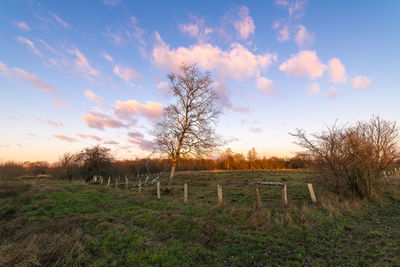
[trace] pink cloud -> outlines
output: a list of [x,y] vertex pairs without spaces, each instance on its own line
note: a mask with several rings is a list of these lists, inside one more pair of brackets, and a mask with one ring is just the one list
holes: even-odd
[[107,115],[101,112],[97,111],[90,111],[89,113],[85,114],[82,118],[82,119],[90,128],[94,128],[104,130],[104,128],[127,128],[127,126],[120,121],[111,118]]
[[50,126],[57,128],[62,128],[64,127],[63,123],[59,122],[56,122],[48,119],[38,118],[37,118],[38,120],[43,122]]
[[348,78],[348,77],[346,73],[346,68],[338,58],[334,58],[329,61],[329,67],[330,81],[334,83],[346,83]]
[[34,54],[38,56],[42,56],[42,55],[39,50],[35,47],[34,43],[28,39],[27,39],[23,37],[19,36],[18,38],[17,36],[17,40],[20,42],[25,44]]
[[237,31],[239,34],[240,39],[244,39],[244,40],[248,38],[250,34],[254,34],[255,30],[255,27],[254,22],[252,18],[249,14],[249,9],[245,6],[243,6],[239,8],[238,14],[239,18],[234,22],[234,26]]
[[223,51],[218,47],[207,43],[203,44],[193,45],[187,48],[185,47],[179,47],[176,49],[170,49],[169,45],[165,44],[158,33],[156,33],[157,42],[153,49],[152,55],[153,59],[153,64],[159,67],[167,69],[169,71],[178,71],[180,65],[185,62],[188,63],[196,63],[203,69],[216,71],[217,75],[222,78],[229,77],[236,79],[247,79],[253,77],[261,71],[266,71],[271,64],[276,60],[276,55],[268,53],[256,55],[240,44],[238,43],[233,43],[228,51]]
[[49,11],[49,14],[61,25],[65,28],[68,28],[69,27],[68,23],[67,23],[63,20],[57,15]]
[[162,115],[163,109],[162,104],[150,101],[147,101],[146,104],[142,104],[135,100],[128,100],[126,101],[117,101],[114,107],[114,113],[118,118],[126,120],[130,120],[132,116],[136,116],[138,115],[146,117],[150,119],[158,118]]
[[113,71],[116,75],[127,82],[129,82],[133,80],[137,80],[143,77],[142,76],[142,75],[134,70],[134,69],[128,67],[121,64],[118,64],[114,66]]
[[320,92],[320,85],[317,83],[312,83],[310,86],[309,84],[308,91],[307,90],[308,94],[312,95],[316,95],[317,94]]
[[22,22],[13,22],[15,23],[13,24],[21,30],[26,31],[30,31],[30,28],[26,22],[20,21]]
[[78,141],[77,139],[63,135],[57,134],[58,135],[53,135],[53,137],[57,138],[57,139],[68,142],[74,142]]
[[95,135],[90,134],[86,134],[78,133],[76,135],[80,137],[85,139],[88,138],[98,141],[100,141],[103,139]]
[[328,98],[333,99],[337,97],[337,95],[338,91],[336,87],[331,87],[326,93],[326,96],[327,94]]
[[304,47],[311,46],[314,42],[314,35],[310,33],[307,31],[305,26],[301,25],[298,26],[299,29],[295,37],[295,41],[299,47],[303,48]]
[[83,53],[78,50],[80,49],[76,49],[72,50],[68,50],[69,53],[75,55],[76,57],[75,61],[74,59],[74,64],[78,72],[80,72],[86,75],[86,76],[90,78],[94,76],[98,76],[100,72],[92,67],[89,62],[88,60]]
[[103,98],[102,98],[91,91],[90,90],[86,90],[84,93],[85,96],[92,101],[95,102],[99,104],[103,104],[104,101]]
[[327,66],[322,63],[317,55],[315,51],[303,50],[293,56],[280,65],[279,69],[284,72],[288,76],[306,76],[312,79],[321,78]]
[[148,151],[154,150],[153,149],[155,144],[147,140],[143,139],[139,139],[131,138],[128,142],[138,146],[141,150]]
[[351,82],[352,82],[352,87],[358,89],[364,89],[370,87],[372,84],[372,80],[366,76],[359,75],[354,77]]
[[108,61],[112,62],[113,60],[113,59],[110,55],[105,52],[103,52],[102,55],[103,58]]
[[54,106],[59,107],[71,107],[71,105],[67,102],[57,98],[54,98],[52,102]]
[[249,129],[251,131],[249,132],[258,133],[262,132],[262,129],[261,128],[257,128],[254,127]]
[[270,80],[264,77],[259,76],[258,78],[257,76],[257,81],[256,85],[258,89],[259,89],[263,92],[268,93],[266,94],[271,94],[273,93],[274,83]]
[[24,80],[29,82],[34,86],[47,93],[55,93],[55,88],[52,86],[47,84],[41,80],[34,74],[28,72],[28,71],[21,69],[15,67],[11,69],[5,64],[1,62],[0,63],[0,74],[2,74],[6,76],[11,78],[15,78],[20,80]]
[[190,16],[192,22],[190,23],[184,24],[180,24],[179,27],[180,31],[185,34],[189,35],[190,37],[195,38],[200,42],[204,42],[208,39],[210,34],[214,32],[214,29],[210,27],[206,27],[205,24],[204,18],[199,18],[195,16]]

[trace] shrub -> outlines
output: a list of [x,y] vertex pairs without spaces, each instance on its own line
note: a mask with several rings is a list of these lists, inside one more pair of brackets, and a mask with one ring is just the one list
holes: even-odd
[[394,122],[386,121],[377,116],[373,116],[369,121],[362,121],[351,125],[347,124],[341,127],[337,127],[336,123],[325,131],[308,136],[304,131],[299,129],[294,133],[290,134],[296,137],[300,146],[307,149],[317,163],[317,165],[325,177],[330,178],[326,181],[331,185],[335,192],[342,193],[349,190],[361,198],[374,198],[379,191],[384,170],[389,168],[398,155],[397,148],[399,130]]

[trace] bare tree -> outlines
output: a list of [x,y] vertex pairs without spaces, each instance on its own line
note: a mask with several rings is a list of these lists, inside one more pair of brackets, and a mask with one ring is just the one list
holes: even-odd
[[374,198],[379,188],[383,171],[390,167],[398,154],[397,146],[399,129],[396,126],[395,122],[386,121],[377,116],[373,116],[369,121],[363,122],[358,122],[353,125],[346,125],[342,127],[337,127],[336,123],[325,131],[313,134],[309,137],[303,130],[297,130],[297,132],[292,134],[298,139],[298,144],[307,149],[314,158],[324,175],[330,177],[337,192],[340,192],[344,189],[349,189],[360,197]]
[[67,152],[68,153],[65,153],[61,156],[59,158],[59,165],[61,173],[61,177],[64,178],[71,178],[71,169],[75,159],[75,154]]
[[196,65],[189,65],[183,64],[178,73],[173,73],[169,74],[169,85],[176,102],[165,108],[163,116],[160,120],[156,122],[153,133],[156,139],[156,148],[160,151],[168,155],[172,163],[168,187],[170,191],[177,163],[181,157],[187,157],[195,155],[202,155],[211,152],[219,143],[219,139],[213,127],[216,123],[221,111],[216,105],[217,94],[213,85],[213,81],[208,72],[204,73],[200,71]]

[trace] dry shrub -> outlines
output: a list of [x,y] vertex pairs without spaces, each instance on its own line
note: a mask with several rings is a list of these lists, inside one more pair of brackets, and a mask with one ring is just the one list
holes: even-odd
[[12,180],[14,181],[10,181],[2,182],[0,186],[0,198],[7,198],[16,196],[21,193],[27,191],[31,186],[31,185],[18,180]]
[[337,127],[336,123],[325,131],[313,134],[309,137],[304,131],[298,129],[296,133],[292,134],[298,139],[298,144],[307,149],[314,159],[322,175],[327,178],[324,182],[332,190],[337,193],[343,194],[349,191],[361,198],[377,198],[382,184],[383,171],[388,170],[398,155],[398,137],[399,130],[394,122],[386,121],[374,115],[369,121],[362,121],[354,124]]
[[78,230],[70,234],[50,233],[44,233],[34,234],[21,241],[7,244],[0,247],[0,266],[56,266],[72,264],[72,257],[75,251],[77,253],[82,252],[83,247],[79,240],[82,233]]

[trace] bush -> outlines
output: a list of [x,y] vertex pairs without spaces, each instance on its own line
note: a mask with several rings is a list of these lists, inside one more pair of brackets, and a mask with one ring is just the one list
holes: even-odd
[[362,122],[358,122],[352,125],[347,124],[341,127],[337,127],[336,123],[325,131],[313,134],[309,137],[303,130],[298,129],[293,135],[298,139],[298,144],[310,152],[317,164],[324,177],[328,177],[327,183],[338,193],[342,193],[349,190],[361,198],[375,198],[380,189],[383,172],[388,169],[397,157],[398,153],[397,147],[399,130],[394,122],[386,121],[377,116],[373,116],[369,121]]

